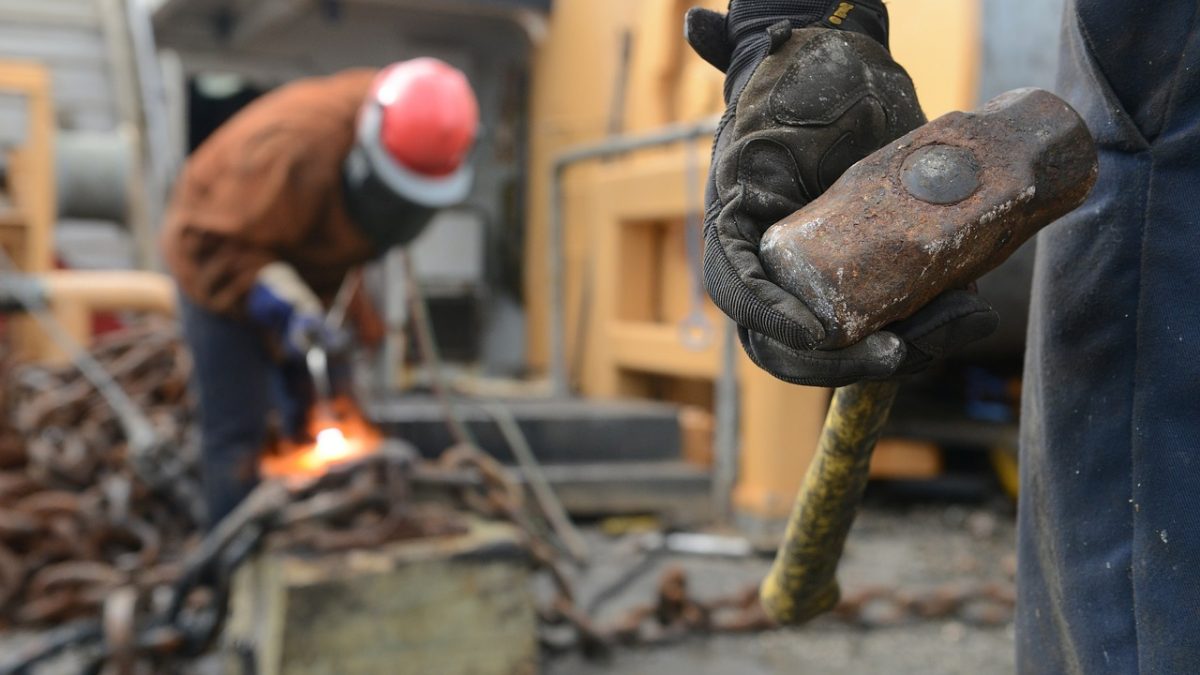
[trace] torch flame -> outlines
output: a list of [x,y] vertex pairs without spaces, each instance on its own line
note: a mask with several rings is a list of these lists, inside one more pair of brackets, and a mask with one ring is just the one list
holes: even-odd
[[379,432],[365,420],[352,403],[340,400],[333,403],[336,413],[333,418],[314,419],[310,427],[315,431],[315,442],[305,444],[283,443],[280,452],[264,456],[260,466],[262,476],[270,478],[302,478],[320,475],[331,466],[377,452],[381,439]]
[[331,427],[319,431],[316,438],[316,442],[313,452],[315,459],[326,463],[339,461],[345,459],[350,453],[349,443],[343,431],[335,427]]

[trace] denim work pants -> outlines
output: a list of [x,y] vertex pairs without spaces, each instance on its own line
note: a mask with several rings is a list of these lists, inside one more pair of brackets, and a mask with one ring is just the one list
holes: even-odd
[[1086,120],[1100,147],[1100,175],[1093,194],[1081,209],[1041,233],[1038,244],[1024,383],[1022,434],[1017,633],[1018,672],[1024,675],[1116,674],[1169,675],[1200,672],[1200,333],[1200,25],[1200,4],[1195,0],[1144,3],[1125,0],[1068,0],[1058,89]]
[[280,412],[285,433],[293,434],[301,430],[311,399],[311,384],[302,362],[277,363],[270,358],[262,331],[252,324],[209,312],[180,296],[180,308],[184,337],[193,356],[193,385],[197,401],[201,438],[201,470],[210,526],[226,515],[251,491],[258,481],[257,465],[266,440],[271,411]]

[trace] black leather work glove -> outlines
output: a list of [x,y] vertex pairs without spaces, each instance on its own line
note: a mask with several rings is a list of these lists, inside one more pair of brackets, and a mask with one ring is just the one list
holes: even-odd
[[913,316],[848,347],[829,344],[823,327],[803,301],[769,281],[758,258],[759,241],[766,229],[821,194],[853,163],[925,122],[910,77],[887,53],[887,12],[880,1],[840,2],[833,0],[732,0],[728,16],[708,10],[692,8],[686,19],[686,38],[700,56],[726,74],[725,94],[727,109],[716,136],[706,198],[704,283],[715,304],[738,324],[739,339],[752,361],[773,375],[790,383],[831,387],[914,372],[936,359],[994,331],[998,318],[988,303],[967,290],[945,292]]

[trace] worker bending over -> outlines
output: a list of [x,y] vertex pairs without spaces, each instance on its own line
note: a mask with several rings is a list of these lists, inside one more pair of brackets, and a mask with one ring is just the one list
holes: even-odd
[[256,485],[259,454],[267,441],[269,412],[280,412],[284,434],[303,435],[313,387],[303,360],[311,346],[326,346],[332,336],[324,321],[324,311],[350,270],[414,239],[438,210],[463,201],[472,185],[472,170],[466,160],[478,130],[478,104],[463,73],[431,57],[393,64],[381,71],[355,70],[291,83],[260,98],[233,117],[198,148],[186,164],[169,205],[163,239],[163,256],[180,289],[184,337],[192,351],[201,430],[202,476],[211,525],[228,513]]

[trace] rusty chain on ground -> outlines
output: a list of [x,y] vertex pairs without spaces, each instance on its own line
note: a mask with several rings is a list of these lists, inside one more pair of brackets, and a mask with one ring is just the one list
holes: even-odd
[[[119,675],[169,671],[212,648],[223,626],[233,573],[246,558],[263,547],[331,551],[374,546],[402,539],[463,532],[462,509],[516,525],[532,565],[551,576],[554,599],[538,611],[544,627],[569,626],[566,640],[542,636],[548,650],[577,649],[594,656],[617,646],[655,644],[694,634],[735,633],[774,628],[758,604],[756,587],[708,600],[693,598],[685,571],[674,566],[665,570],[655,599],[602,626],[579,607],[565,549],[525,504],[524,490],[508,469],[470,444],[456,444],[435,461],[422,460],[402,442],[388,440],[380,452],[337,467],[307,482],[266,482],[203,539],[195,441],[187,390],[190,361],[174,328],[167,323],[148,322],[98,340],[91,351],[157,426],[161,448],[134,471],[115,415],[74,368],[13,367],[2,394],[9,424],[0,430],[0,629],[17,627],[43,630],[21,653],[0,656],[0,675],[17,675],[69,648],[87,654],[91,672]],[[867,628],[916,620],[952,618],[992,626],[1009,621],[1014,603],[1011,582],[973,585],[947,585],[917,593],[887,588],[867,588],[849,593],[830,617]],[[457,494],[459,507],[414,497],[414,490],[431,486]]]

